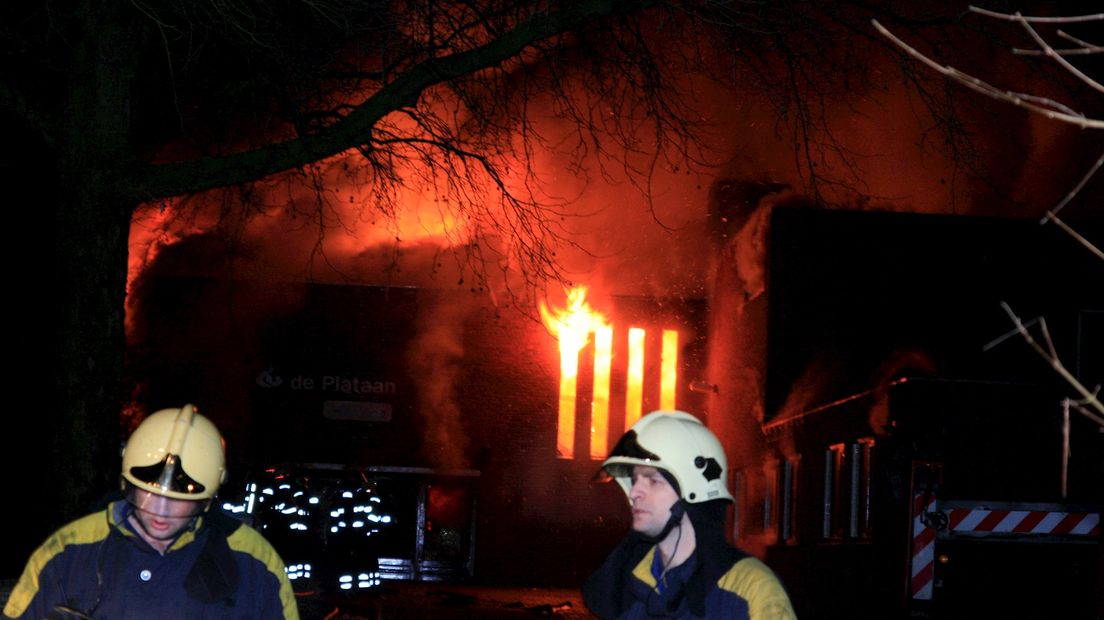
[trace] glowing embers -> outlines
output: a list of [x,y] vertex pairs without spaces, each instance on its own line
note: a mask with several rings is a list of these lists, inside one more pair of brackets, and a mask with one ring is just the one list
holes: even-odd
[[[649,334],[645,328],[633,327],[620,333],[608,323],[605,316],[591,308],[586,301],[586,287],[579,286],[568,291],[566,308],[552,311],[542,302],[540,309],[545,326],[559,340],[560,374],[556,443],[557,456],[566,459],[574,458],[575,453],[580,353],[588,346],[593,333],[593,356],[588,453],[591,459],[604,459],[608,454],[611,416],[614,408],[623,408],[623,428],[617,431],[618,435],[640,419],[647,401],[655,405],[658,386],[658,408],[676,409],[679,333],[675,330],[663,330],[660,338],[651,338],[652,345],[660,347],[658,370],[648,365]],[[612,386],[623,387],[623,394],[611,394]]]

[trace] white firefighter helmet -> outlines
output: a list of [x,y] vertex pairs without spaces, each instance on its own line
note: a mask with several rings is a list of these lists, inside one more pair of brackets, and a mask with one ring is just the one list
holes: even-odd
[[642,417],[622,437],[602,465],[603,471],[618,482],[628,497],[632,484],[632,467],[637,466],[649,466],[668,472],[677,482],[681,498],[688,503],[699,503],[720,499],[732,501],[733,497],[727,487],[727,458],[717,437],[693,415],[680,411],[654,411]]
[[122,477],[132,488],[169,499],[198,501],[212,499],[226,476],[224,442],[218,430],[210,420],[196,412],[193,405],[188,404],[182,407],[159,410],[143,420],[127,441],[122,453]]

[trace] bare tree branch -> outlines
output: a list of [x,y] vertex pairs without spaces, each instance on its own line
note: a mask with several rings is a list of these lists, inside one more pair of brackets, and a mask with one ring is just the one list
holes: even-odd
[[1081,234],[1077,233],[1074,229],[1061,220],[1051,212],[1047,212],[1044,221],[1054,222],[1060,228],[1080,243],[1096,256],[1104,261],[1104,253]]
[[[969,88],[999,101],[1004,101],[1052,119],[1088,129],[1104,129],[1104,119],[1089,118],[1065,105],[1048,98],[1002,90],[975,77],[933,60],[889,31],[876,20],[871,20],[874,27],[882,34],[910,56],[948,78]],[[1088,76],[1067,61],[1045,41],[1030,24],[1035,23],[1064,23],[1104,21],[1104,14],[1089,15],[1069,18],[1042,18],[1026,17],[1018,13],[1012,15],[988,11],[971,7],[974,12],[988,16],[1020,23],[1040,47],[1043,55],[1054,58],[1065,70],[1093,89],[1104,92],[1104,85]],[[1099,258],[1104,259],[1104,253],[1093,244],[1057,217],[1057,213],[1070,202],[1099,170],[1104,160],[1103,155],[1057,206],[1047,212],[1041,223],[1053,222]]]
[[[1091,392],[1075,377],[1065,368],[1055,351],[1043,318],[1038,318],[1026,324],[1016,315],[1007,303],[1002,301],[1001,306],[1011,319],[1015,327],[1013,331],[987,344],[983,349],[987,350],[1006,339],[1011,334],[1020,334],[1031,348],[1050,364],[1053,368],[1082,398],[1070,404],[1076,403],[1078,412],[1104,428],[1104,405],[1097,396],[1100,386],[1095,386]],[[1027,327],[1038,322],[1047,347],[1045,349],[1031,334]],[[1095,410],[1090,412],[1089,407]]]
[[1028,20],[1025,19],[1017,13],[1018,20],[1039,47],[1042,53],[1046,56],[1052,58],[1069,73],[1075,76],[1095,90],[1104,93],[1104,85],[1091,78],[1079,69],[1067,61],[1062,55],[1057,53],[1038,33]]
[[[1000,101],[1008,102],[1049,118],[1087,129],[1104,129],[1104,120],[1089,118],[1065,105],[1048,98],[1002,90],[975,77],[933,60],[889,31],[876,20],[872,20],[873,27],[910,56],[944,76],[975,91]],[[1013,321],[1015,329],[987,344],[983,349],[988,350],[1018,333],[1070,385],[1082,396],[1081,400],[1069,403],[1081,414],[1104,428],[1104,408],[1097,396],[1099,385],[1091,393],[1063,366],[1052,341],[1044,319],[1040,317],[1025,324],[1004,301],[1001,306]],[[1104,21],[1104,14],[1064,18],[1040,18],[1024,16],[1018,13],[1009,15],[971,7],[971,11],[991,17],[1020,23],[1039,47],[1040,54],[1054,59],[1066,71],[1095,90],[1104,92],[1104,86],[1085,74],[1063,58],[1063,53],[1049,45],[1031,24],[1036,23],[1066,23]],[[1104,164],[1103,154],[1076,185],[1056,206],[1047,212],[1041,223],[1053,222],[1104,261],[1103,252],[1057,217],[1057,213],[1073,199]],[[1037,322],[1045,347],[1032,336],[1028,328]],[[1086,54],[1096,49],[1076,39]],[[1098,412],[1089,411],[1089,406]]]
[[1057,36],[1078,45],[1080,50],[1073,50],[1076,51],[1083,51],[1090,54],[1104,52],[1104,46],[1093,44],[1071,35],[1062,30],[1058,30],[1056,33]]
[[[998,100],[1006,102],[1039,114],[1047,118],[1089,129],[1104,129],[1104,119],[1088,118],[1080,114],[1065,112],[1054,109],[1058,105],[1047,105],[1033,102],[1032,97],[1010,91],[1000,89],[980,79],[949,66],[940,64],[929,58],[889,31],[876,20],[872,20],[873,26],[883,35],[908,54],[939,73],[975,91]],[[1046,100],[1038,100],[1045,103]]]
[[313,135],[301,136],[255,149],[229,155],[184,162],[151,165],[135,170],[124,184],[131,198],[138,201],[171,196],[228,186],[311,163],[337,154],[365,143],[374,125],[393,110],[412,106],[427,88],[500,64],[540,41],[566,32],[623,10],[637,11],[649,3],[625,3],[614,0],[589,0],[559,11],[534,14],[497,38],[458,52],[426,59],[402,72],[338,122]]
[[1090,168],[1087,172],[1071,191],[1048,213],[1054,215],[1068,204],[1080,191],[1104,164],[1104,154],[1102,154]]
[[[1056,36],[1065,40],[1073,43],[1079,47],[1074,48],[1052,49],[1055,53],[1067,56],[1091,55],[1104,52],[1104,46],[1093,44],[1073,36],[1062,30],[1057,30]],[[1034,56],[1040,56],[1045,54],[1044,50],[1033,49],[1013,48],[1012,52],[1017,55]]]

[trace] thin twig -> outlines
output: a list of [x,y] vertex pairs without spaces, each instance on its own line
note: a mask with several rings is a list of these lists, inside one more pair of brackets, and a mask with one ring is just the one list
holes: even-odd
[[1099,416],[1088,410],[1082,405],[1072,402],[1071,402],[1070,406],[1072,410],[1076,411],[1104,428],[1104,417]]
[[[1008,339],[1019,334],[1021,325],[1018,325],[1011,330],[986,344],[982,347],[983,352],[987,352],[996,346]],[[1025,328],[1030,327],[1039,321],[1039,318],[1036,318],[1021,326]]]
[[1086,48],[1094,50],[1104,51],[1104,46],[1093,44],[1077,37],[1075,37],[1062,30],[1059,30],[1055,32],[1058,37],[1066,40],[1078,45],[1082,48]]
[[967,8],[972,12],[998,19],[1010,21],[1020,21],[1025,20],[1034,23],[1076,23],[1094,21],[1104,21],[1104,13],[1082,15],[1078,16],[1058,16],[1052,17],[1030,16],[1023,16],[997,12],[971,5]]
[[[1094,387],[1094,388],[1091,394],[1093,398],[1097,397],[1102,386],[1098,385]],[[1085,401],[1072,401],[1073,403],[1078,404],[1085,404]]]
[[1036,103],[1045,108],[1059,111],[1068,114],[1073,117],[1084,118],[1084,114],[1077,111],[1062,103],[1046,97],[1024,93],[1010,91],[1006,91],[1008,95],[1020,98],[1029,103]]
[[[1078,402],[1086,406],[1090,406],[1100,412],[1100,417],[1086,409],[1083,413],[1104,427],[1104,404],[1097,398],[1096,391],[1091,392],[1066,369],[1056,354],[1047,352],[1032,336],[1018,316],[1014,313],[1008,304],[1002,301],[1000,305],[1013,321],[1017,331],[1033,349],[1049,363],[1082,397]],[[1038,320],[1043,326],[1045,334],[1045,319],[1040,318]],[[1049,335],[1046,336],[1049,342]]]
[[1063,208],[1072,200],[1104,164],[1104,153],[1103,152],[1087,173],[1081,179],[1077,184],[1063,199],[1060,203],[1048,213],[1055,214]]
[[1052,213],[1048,212],[1044,217],[1046,221],[1052,221],[1062,229],[1085,247],[1096,256],[1104,261],[1104,252],[1083,236],[1078,233],[1071,227]]
[[995,99],[1010,103],[1049,118],[1084,128],[1104,129],[1104,120],[1088,118],[1082,115],[1062,112],[1033,103],[1014,93],[1001,90],[973,76],[948,66],[942,65],[929,58],[893,34],[876,20],[872,20],[873,26],[884,36],[911,56],[939,73],[958,82],[971,89]]
[[1050,359],[1057,359],[1058,356],[1048,329],[1044,319],[1040,318],[1039,323],[1041,335],[1046,345],[1046,350]]
[[1027,20],[1017,13],[1018,20],[1031,37],[1036,41],[1036,43],[1046,56],[1051,57],[1070,73],[1078,78],[1095,90],[1104,93],[1104,85],[1089,76],[1070,63],[1061,55],[1056,53],[1052,47],[1043,39]]
[[[1053,52],[1062,56],[1073,56],[1092,55],[1104,52],[1104,47],[1094,46],[1096,47],[1064,48],[1053,48]],[[1012,48],[1011,52],[1016,55],[1023,56],[1041,56],[1046,54],[1043,50],[1034,49]]]

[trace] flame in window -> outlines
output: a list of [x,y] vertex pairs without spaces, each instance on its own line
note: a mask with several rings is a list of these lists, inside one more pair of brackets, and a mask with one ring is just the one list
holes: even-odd
[[628,353],[627,384],[625,414],[625,423],[626,429],[630,427],[641,418],[643,410],[643,392],[645,349],[645,339],[646,333],[644,329],[634,327],[628,330]]
[[[645,408],[676,409],[679,348],[679,331],[666,328],[649,338],[649,330],[639,327],[617,330],[609,323],[605,315],[594,310],[586,301],[587,287],[579,286],[568,291],[565,308],[551,310],[543,301],[539,308],[545,328],[558,339],[560,355],[560,376],[556,442],[557,457],[567,459],[575,458],[575,432],[577,412],[580,355],[593,340],[593,379],[589,423],[589,457],[597,461],[608,455],[611,412],[611,407],[624,408],[623,426],[625,431],[639,420]],[[611,384],[624,391],[611,396]],[[614,356],[624,356],[616,365]]]
[[678,332],[674,330],[662,330],[661,369],[660,404],[661,409],[670,411],[676,409],[677,370],[678,356]]
[[[557,435],[557,455],[563,458],[574,458],[574,433],[579,353],[588,342],[591,334],[603,329],[609,329],[605,317],[592,309],[586,301],[587,286],[579,286],[568,290],[566,307],[562,309],[550,309],[542,301],[540,311],[545,326],[559,341],[561,374],[559,398]],[[607,393],[604,399],[608,408],[608,375],[607,371]],[[603,423],[601,433],[604,442],[606,431]],[[592,426],[592,435],[598,435],[598,429]],[[592,441],[592,452],[596,442]],[[594,387],[598,390],[598,380]]]

